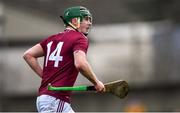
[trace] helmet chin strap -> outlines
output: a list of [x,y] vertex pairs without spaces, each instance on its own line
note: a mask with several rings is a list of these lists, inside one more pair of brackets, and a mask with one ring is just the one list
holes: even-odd
[[76,18],[77,20],[77,24],[75,25],[70,22],[67,24],[71,25],[71,27],[75,28],[73,29],[78,29],[80,26],[80,18]]
[[[63,21],[64,23],[70,26],[77,31],[80,32],[78,29],[80,26],[80,18],[77,18],[77,22],[78,22],[77,26],[73,25],[71,22],[67,22],[63,17],[64,16],[60,16],[60,17]],[[82,33],[86,36],[89,34],[87,33]]]
[[64,16],[60,16],[60,17],[63,21],[65,24],[70,26],[77,31],[78,31],[78,28],[71,23],[66,21],[63,17]]

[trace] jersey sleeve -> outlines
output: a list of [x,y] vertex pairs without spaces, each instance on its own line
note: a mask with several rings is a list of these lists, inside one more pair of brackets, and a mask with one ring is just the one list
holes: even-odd
[[88,39],[83,37],[81,37],[77,39],[74,44],[73,51],[80,50],[84,51],[86,54],[88,49],[89,44]]
[[51,35],[53,36],[49,36],[49,37],[44,39],[39,43],[42,47],[45,52],[47,49],[47,43],[50,42],[53,37],[57,35]]
[[43,40],[39,43],[42,47],[45,52],[46,48],[46,39]]

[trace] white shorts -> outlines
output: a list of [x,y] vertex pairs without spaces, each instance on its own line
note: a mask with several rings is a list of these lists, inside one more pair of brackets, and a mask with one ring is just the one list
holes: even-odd
[[39,113],[44,113],[42,112],[51,113],[58,113],[56,112],[63,113],[75,113],[72,109],[69,103],[63,101],[59,99],[57,99],[54,97],[47,95],[40,95],[42,96],[38,96],[36,102],[37,109]]

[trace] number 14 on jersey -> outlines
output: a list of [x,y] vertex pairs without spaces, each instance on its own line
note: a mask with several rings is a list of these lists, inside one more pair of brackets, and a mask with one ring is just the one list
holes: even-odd
[[63,60],[63,56],[60,56],[60,54],[63,44],[63,42],[59,42],[56,47],[54,51],[51,53],[49,52],[51,52],[51,48],[53,41],[52,41],[48,43],[47,46],[47,52],[45,66],[47,66],[49,60],[50,61],[54,61],[54,67],[58,67],[59,63],[59,62]]

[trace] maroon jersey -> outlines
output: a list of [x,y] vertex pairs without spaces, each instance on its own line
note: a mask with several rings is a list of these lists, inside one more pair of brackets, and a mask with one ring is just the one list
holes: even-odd
[[45,54],[44,61],[43,74],[40,88],[39,89],[39,95],[45,94],[50,95],[63,100],[67,102],[70,102],[70,98],[71,92],[67,91],[51,91],[47,90],[47,87],[49,83],[54,86],[73,86],[77,77],[78,73],[78,71],[75,66],[74,63],[74,59],[73,52],[77,50],[81,50],[85,52],[86,54],[88,47],[88,40],[86,36],[79,32],[72,30],[65,30],[65,31],[55,35],[53,35],[46,39],[41,42],[40,43],[43,49]]

